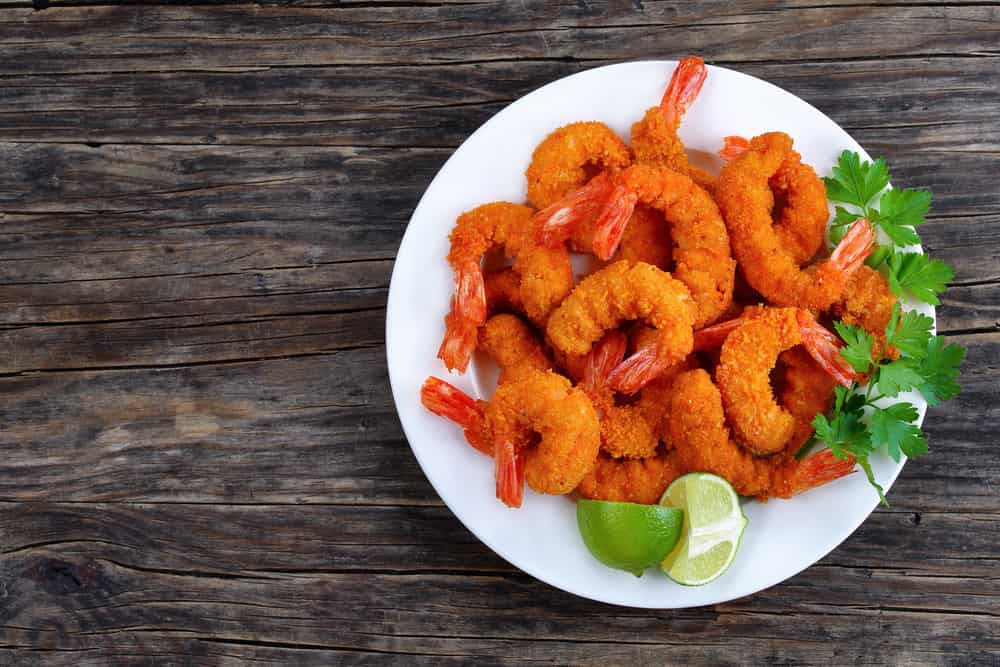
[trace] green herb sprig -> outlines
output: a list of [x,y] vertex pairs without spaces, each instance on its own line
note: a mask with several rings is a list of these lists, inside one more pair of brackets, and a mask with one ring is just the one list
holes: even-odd
[[917,390],[932,407],[957,395],[961,391],[957,379],[966,350],[931,333],[933,319],[914,311],[902,313],[898,303],[885,333],[887,342],[901,351],[898,359],[873,361],[874,339],[860,327],[836,322],[834,328],[846,344],[840,352],[858,373],[869,378],[865,387],[854,381],[851,387],[836,387],[834,407],[828,415],[817,415],[813,421],[817,439],[827,443],[838,458],[855,457],[884,504],[888,505],[882,488],[875,479],[868,456],[884,446],[892,460],[899,462],[902,453],[915,458],[928,452],[927,443],[915,422],[918,416],[917,408],[910,402],[897,402],[883,407],[881,401],[911,390]]
[[872,162],[863,161],[857,153],[845,150],[840,155],[832,177],[824,178],[828,199],[846,206],[835,206],[835,215],[830,232],[831,243],[837,244],[857,217],[865,217],[891,241],[891,245],[880,246],[869,258],[867,263],[875,269],[885,264],[890,288],[899,297],[911,296],[921,301],[939,306],[938,294],[944,291],[954,276],[954,270],[946,263],[918,252],[903,251],[901,248],[921,243],[916,228],[923,224],[931,203],[931,193],[925,190],[905,189],[887,189],[890,175],[886,162],[880,158]]
[[[898,397],[903,392],[918,391],[930,407],[959,395],[958,368],[964,359],[965,349],[932,333],[933,319],[916,311],[903,312],[898,302],[884,331],[885,342],[874,359],[875,339],[861,327],[837,321],[834,326],[844,343],[840,353],[866,383],[853,382],[850,387],[836,387],[834,406],[827,415],[819,414],[812,420],[816,436],[799,451],[802,456],[817,439],[827,443],[837,458],[855,457],[884,504],[888,506],[882,486],[876,481],[868,456],[884,448],[892,459],[898,462],[903,454],[915,458],[928,452],[927,442],[916,422],[919,412],[911,402],[899,401],[887,404],[885,400]],[[885,266],[889,288],[900,298],[908,296],[933,305],[939,305],[938,295],[945,290],[955,274],[950,265],[917,252],[902,251],[902,247],[921,243],[916,228],[923,224],[932,199],[928,190],[886,189],[891,178],[885,160],[863,161],[856,152],[843,151],[831,177],[824,179],[829,199],[847,206],[837,206],[830,234],[833,244],[840,241],[851,222],[864,215],[891,243],[877,247],[867,261],[874,268]],[[899,358],[892,360],[881,357],[890,344],[899,350]]]

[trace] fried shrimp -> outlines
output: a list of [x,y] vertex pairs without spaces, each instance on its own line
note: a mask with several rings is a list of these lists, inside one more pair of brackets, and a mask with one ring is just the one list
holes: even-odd
[[776,305],[804,307],[815,312],[828,310],[840,297],[848,280],[872,250],[875,234],[868,220],[858,219],[829,258],[802,270],[782,246],[772,226],[771,211],[774,200],[768,182],[791,152],[791,139],[785,133],[773,132],[754,137],[747,149],[723,168],[718,181],[715,196],[729,232],[733,255],[739,263],[749,284]]
[[484,286],[488,313],[495,313],[499,311],[512,311],[522,314],[524,313],[524,305],[520,293],[520,280],[512,268],[509,267],[484,273]]
[[496,459],[496,496],[510,507],[519,507],[522,501],[524,481],[538,493],[563,494],[571,492],[595,464],[600,442],[600,424],[590,400],[582,390],[574,388],[567,379],[553,372],[531,369],[515,381],[500,385],[490,402],[476,401],[448,383],[433,377],[427,379],[421,390],[421,401],[430,411],[454,422],[463,428],[470,444]]
[[606,378],[613,368],[619,364],[624,356],[628,340],[624,333],[616,330],[609,332],[593,346],[584,359],[580,371],[580,386],[588,393],[598,413],[601,423],[601,450],[616,458],[647,458],[655,454],[660,437],[655,427],[655,421],[647,418],[648,408],[640,403],[629,405],[617,405],[614,391],[607,385]]
[[[799,154],[792,149],[769,181],[769,186],[774,198],[774,231],[782,248],[788,253],[794,263],[801,265],[813,258],[823,245],[829,216],[825,185],[811,166],[802,162]],[[724,147],[718,154],[727,161],[733,159],[749,147],[750,141],[740,136],[729,136],[724,138]]]
[[768,308],[758,310],[741,321],[738,327],[725,338],[716,375],[728,419],[738,441],[754,453],[763,455],[775,453],[785,448],[796,432],[796,418],[789,411],[778,404],[770,383],[770,371],[774,368],[780,353],[801,344],[805,345],[811,355],[823,358],[825,364],[840,356],[827,331],[817,324],[808,312],[792,308]]
[[552,132],[535,148],[527,172],[527,200],[534,208],[543,209],[584,186],[596,173],[608,169],[623,169],[631,163],[631,155],[625,142],[606,124],[595,121],[571,123]]
[[[600,425],[597,414],[587,395],[581,390],[573,387],[567,379],[553,372],[532,371],[517,381],[501,385],[486,407],[486,418],[492,431],[497,469],[497,496],[512,508],[520,505],[522,490],[518,487],[520,459],[524,456],[523,478],[537,493],[564,494],[571,492],[594,466],[600,444]],[[526,447],[522,435],[525,428],[538,435],[538,446]]]
[[451,247],[448,258],[455,275],[456,291],[452,301],[451,311],[446,318],[446,332],[438,354],[449,369],[464,372],[475,345],[476,331],[487,319],[487,297],[481,263],[484,254],[495,248],[501,248],[508,258],[514,258],[513,272],[519,279],[519,296],[528,317],[537,323],[544,323],[550,313],[572,289],[573,278],[569,255],[565,248],[547,248],[536,244],[530,208],[506,202],[496,202],[480,206],[460,215],[451,234]]
[[698,369],[681,374],[674,382],[671,397],[670,416],[665,437],[675,459],[675,465],[683,472],[709,472],[727,479],[738,494],[766,499],[771,496],[787,498],[843,477],[854,470],[854,459],[839,460],[829,451],[822,451],[798,461],[793,458],[759,458],[738,446],[731,438],[726,423],[722,397],[706,371]]
[[803,347],[795,347],[780,353],[779,362],[784,367],[783,386],[780,392],[780,403],[796,421],[792,435],[784,448],[784,454],[793,457],[815,432],[812,421],[817,414],[826,414],[832,407],[836,382],[809,354]]
[[[657,502],[669,483],[681,473],[672,456],[660,446],[660,438],[667,424],[669,401],[674,378],[681,373],[694,367],[693,358],[689,357],[668,369],[643,388],[637,402],[629,406],[610,419],[606,416],[602,417],[602,451],[593,470],[581,482],[577,490],[587,498],[652,504]],[[614,436],[609,437],[607,422],[617,420],[620,424],[613,424],[611,428],[622,427],[621,436],[623,442],[630,427],[641,429],[642,438],[627,441],[628,455],[621,455],[609,446],[609,440],[614,442]],[[615,354],[604,355],[603,362],[595,365],[593,374],[599,376],[607,373],[614,364]],[[649,343],[655,346],[655,330],[645,329],[654,333]],[[643,443],[643,452],[636,451],[637,442]],[[619,360],[623,350],[614,344]],[[599,350],[607,336],[593,350]]]
[[599,455],[593,468],[581,481],[576,489],[584,498],[645,504],[656,504],[669,484],[681,474],[681,470],[676,464],[673,456],[661,447],[655,456],[644,459],[616,459],[604,453]]
[[698,96],[707,77],[707,68],[702,58],[688,57],[680,61],[673,74],[660,104],[647,110],[643,118],[631,126],[631,147],[635,156],[636,162],[666,168],[695,178],[710,183],[711,177],[689,164],[685,149],[678,135],[678,130],[685,113]]
[[547,354],[543,345],[530,327],[516,315],[502,313],[493,316],[479,329],[478,348],[490,356],[498,365],[500,372],[498,383],[503,384],[521,379],[534,370],[546,371],[552,369],[553,365]]
[[639,201],[662,213],[669,225],[673,243],[674,277],[687,286],[696,305],[695,327],[701,327],[714,321],[731,302],[736,264],[731,255],[729,236],[718,208],[710,196],[687,176],[665,169],[636,164],[624,172],[622,178],[627,187],[637,195]]
[[656,328],[658,333],[655,351],[644,356],[643,363],[630,365],[625,372],[618,373],[617,381],[608,382],[612,387],[625,393],[634,393],[655,377],[656,372],[650,373],[650,366],[657,372],[685,357],[691,350],[693,339],[694,305],[687,288],[668,274],[648,264],[618,261],[582,280],[550,317],[547,328],[548,339],[555,348],[566,354],[584,354],[608,331],[628,320],[640,320]]
[[852,276],[845,288],[841,300],[833,306],[832,313],[846,324],[861,326],[876,340],[874,354],[878,357],[898,358],[900,352],[893,346],[886,346],[885,330],[891,320],[894,307],[898,302],[898,298],[891,290],[885,277],[877,271],[867,266],[862,266]]
[[673,250],[669,227],[665,222],[663,214],[643,204],[637,204],[624,230],[616,255],[616,259],[632,262],[644,262],[666,271],[671,267]]

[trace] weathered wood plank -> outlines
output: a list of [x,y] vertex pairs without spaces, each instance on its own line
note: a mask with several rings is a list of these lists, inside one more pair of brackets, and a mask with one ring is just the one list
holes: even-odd
[[[744,9],[717,2],[676,5],[662,3],[601,5],[567,3],[477,4],[429,6],[352,6],[333,9],[280,8],[242,5],[143,9],[128,7],[69,7],[43,12],[12,8],[0,16],[0,74],[238,68],[277,66],[444,63],[476,61],[517,61],[530,58],[602,60],[619,60],[673,52],[681,35],[687,51],[728,62],[763,60],[833,60],[862,57],[978,55],[994,54],[998,37],[997,6],[940,7],[921,5],[804,7],[775,12],[771,3],[759,2]],[[893,40],[885,39],[887,25],[892,27]],[[15,57],[29,49],[33,58]]]
[[[445,507],[346,505],[259,505],[88,503],[0,503],[0,535],[4,536],[1,554],[44,555],[73,561],[108,560],[133,567],[186,576],[266,578],[276,575],[374,572],[403,575],[420,573],[505,575],[520,576],[516,570],[472,536]],[[1000,583],[993,576],[1000,560],[993,547],[1000,534],[1000,514],[956,511],[910,511],[895,504],[891,509],[878,508],[843,546],[822,560],[819,567],[868,569],[891,576],[913,575],[917,590],[923,578],[969,578],[975,588],[956,582],[940,604],[970,611],[991,611],[977,595],[1000,594]],[[874,589],[873,600],[888,591]]]
[[[588,63],[528,60],[512,66],[507,63],[399,66],[281,68],[246,72],[138,72],[0,78],[2,99],[0,140],[57,142],[281,144],[454,147],[498,109],[545,83],[589,67]],[[1000,58],[913,58],[853,62],[850,68],[832,67],[827,63],[738,63],[734,69],[768,80],[809,101],[850,131],[866,131],[897,151],[996,146],[998,129],[992,120],[1000,116],[1000,93],[992,83],[1000,76]],[[967,115],[970,105],[976,109],[975,120]]]
[[[100,559],[66,558],[42,552],[11,554],[1,562],[7,597],[0,618],[11,643],[74,650],[130,645],[123,634],[147,646],[162,637],[194,643],[201,641],[241,642],[424,655],[463,656],[485,654],[502,664],[537,657],[537,641],[544,641],[546,661],[573,662],[585,653],[589,664],[663,650],[683,662],[710,651],[721,662],[738,662],[745,651],[795,658],[809,652],[811,659],[830,662],[864,656],[880,662],[903,654],[997,652],[996,617],[989,612],[956,612],[937,606],[945,596],[963,596],[944,579],[909,577],[890,570],[870,572],[817,567],[776,588],[748,599],[706,609],[669,611],[621,610],[575,598],[524,576],[420,574],[419,579],[405,575],[364,573],[272,574],[266,578],[197,576],[153,571]],[[836,586],[862,579],[870,592],[851,600],[851,615],[842,614]],[[838,622],[788,623],[789,615],[820,620],[835,614]],[[418,597],[407,590],[419,582]],[[947,625],[938,616],[948,610]],[[874,624],[879,632],[863,631]]]
[[404,441],[388,391],[384,355],[380,346],[325,353],[314,352],[301,358],[143,370],[42,373],[0,378],[0,391],[6,399],[0,409],[0,448],[6,453],[0,464],[0,499],[144,499],[240,502],[383,502],[409,498],[418,503],[437,502]]

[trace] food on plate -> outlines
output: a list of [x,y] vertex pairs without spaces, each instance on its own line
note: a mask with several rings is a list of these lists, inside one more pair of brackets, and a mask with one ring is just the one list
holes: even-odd
[[517,379],[500,385],[490,401],[476,401],[451,385],[436,378],[428,378],[421,390],[422,401],[429,410],[462,426],[471,445],[495,458],[497,497],[510,507],[520,507],[525,481],[536,492],[559,495],[571,492],[594,466],[600,443],[600,423],[592,404],[584,391],[573,386],[568,379],[553,372],[530,369]]
[[[796,264],[801,265],[812,259],[824,244],[829,214],[824,183],[811,166],[802,162],[799,154],[792,150],[769,180],[769,186],[774,197],[773,206],[774,230],[780,245],[789,255]],[[733,135],[724,138],[724,148],[718,153],[723,159],[732,160],[750,145],[749,139]]]
[[674,547],[680,536],[683,519],[683,510],[652,504],[640,504],[591,500],[582,500],[577,503],[577,521],[582,539],[595,558],[609,567],[624,570],[640,577],[645,569],[659,564]]
[[769,132],[753,139],[747,149],[723,167],[716,188],[716,200],[724,216],[729,233],[733,254],[749,284],[775,305],[803,307],[815,311],[826,311],[839,299],[850,276],[862,263],[873,248],[876,233],[866,219],[857,219],[828,259],[820,260],[803,270],[782,247],[773,227],[772,209],[773,197],[768,182],[791,151],[792,139],[782,132]]
[[[522,505],[525,484],[538,493],[576,496],[580,534],[598,561],[637,574],[655,564],[680,584],[699,585],[714,580],[733,563],[746,522],[738,498],[790,499],[861,469],[885,503],[869,459],[882,450],[895,460],[927,452],[915,408],[903,392],[919,392],[931,406],[955,396],[963,349],[932,334],[933,320],[912,304],[915,300],[934,305],[954,274],[948,266],[911,248],[930,203],[929,192],[889,188],[888,167],[844,150],[828,177],[821,179],[785,133],[774,129],[746,139],[719,127],[723,165],[717,177],[690,164],[678,132],[704,85],[710,85],[709,70],[699,58],[685,58],[675,69],[662,100],[632,125],[629,144],[601,121],[574,122],[550,132],[531,154],[526,173],[527,203],[492,202],[465,212],[455,222],[448,257],[456,283],[439,355],[448,369],[464,373],[475,350],[493,360],[500,372],[492,398],[480,401],[438,377],[427,378],[420,393],[426,409],[459,425],[472,447],[494,458],[495,495],[510,508]],[[574,278],[570,252],[595,255],[589,275]],[[827,199],[838,203],[831,223]],[[829,448],[810,452],[819,441]]]
[[449,369],[464,372],[475,347],[478,328],[485,323],[487,314],[487,298],[482,266],[483,257],[490,250],[499,248],[513,263],[512,270],[519,280],[519,298],[528,317],[537,322],[544,322],[552,310],[572,290],[573,278],[569,255],[564,247],[551,248],[536,244],[532,220],[533,210],[525,206],[506,202],[493,202],[478,207],[460,215],[451,234],[448,260],[454,271],[456,289],[446,321],[446,332],[438,354]]
[[[731,428],[744,448],[757,455],[774,454],[784,449],[796,429],[795,417],[777,403],[771,384],[770,375],[781,353],[801,345],[807,350],[828,348],[828,353],[817,355],[817,361],[834,378],[840,369],[831,370],[824,365],[832,358],[839,358],[838,348],[831,343],[809,312],[795,308],[767,308],[757,309],[753,316],[743,315],[740,326],[727,336],[722,346],[720,361],[715,374]],[[853,369],[845,363],[844,376],[849,380],[853,378]]]
[[702,58],[688,57],[681,60],[674,72],[659,105],[648,109],[643,118],[632,125],[630,135],[630,145],[637,163],[658,166],[687,175],[709,191],[714,184],[715,178],[703,170],[690,164],[678,131],[684,115],[697,98],[709,73]]
[[616,328],[626,321],[642,321],[654,327],[657,332],[656,345],[643,354],[640,364],[633,362],[635,355],[625,360],[615,370],[609,382],[621,391],[634,393],[667,367],[685,357],[692,350],[695,304],[685,285],[651,264],[615,262],[583,279],[551,315],[546,330],[548,339],[555,348],[566,354],[584,354],[609,330]]
[[671,396],[670,417],[666,432],[667,445],[673,448],[681,470],[709,472],[726,479],[740,495],[764,498],[772,497],[788,498],[851,473],[856,465],[852,459],[839,460],[828,450],[811,454],[800,461],[792,457],[772,456],[768,457],[756,456],[751,450],[735,442],[728,427],[721,393],[705,370],[697,369],[682,374],[675,380]]
[[692,473],[679,478],[666,490],[660,504],[681,509],[684,513],[681,535],[677,545],[661,563],[661,570],[678,583],[691,586],[707,584],[722,575],[734,561],[742,535],[748,522],[743,512],[738,498],[732,487],[724,478],[708,473]]

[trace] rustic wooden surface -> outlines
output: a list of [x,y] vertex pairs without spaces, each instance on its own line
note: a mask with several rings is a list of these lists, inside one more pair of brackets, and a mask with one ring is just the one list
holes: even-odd
[[[1000,167],[1000,3],[856,2],[547,3],[262,1],[258,4],[116,6],[103,0],[0,2],[0,505],[0,665],[213,664],[399,664],[982,663],[1000,663],[1000,466],[994,426],[1000,417]],[[715,607],[680,611],[645,611],[605,606],[562,593],[515,570],[477,541],[440,502],[410,453],[393,410],[384,357],[384,307],[393,258],[412,209],[437,169],[467,135],[505,105],[548,81],[597,64],[690,54],[767,79],[810,101],[892,165],[898,182],[934,189],[936,207],[923,233],[931,252],[957,266],[956,285],[938,311],[940,329],[969,348],[961,398],[932,412],[926,426],[933,453],[905,469],[883,508],[822,562],[766,592]]]

